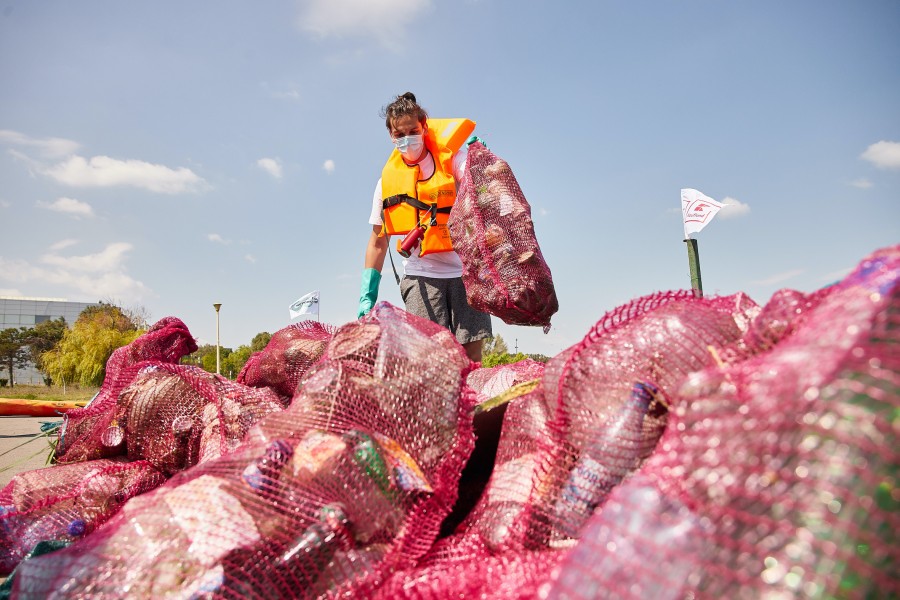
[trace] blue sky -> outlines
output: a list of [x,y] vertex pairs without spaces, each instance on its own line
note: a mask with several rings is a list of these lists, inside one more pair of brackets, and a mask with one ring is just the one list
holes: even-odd
[[[550,333],[494,321],[494,330],[520,351],[554,355],[578,341],[605,312],[646,293],[691,287],[680,212],[680,188],[693,187],[729,205],[697,236],[706,294],[745,293],[762,305],[781,287],[810,291],[839,279],[871,251],[900,240],[900,2],[886,1],[713,1],[373,0],[235,1],[0,0],[0,295],[60,297],[78,301],[110,300],[147,309],[153,321],[170,314],[182,318],[200,342],[215,342],[214,302],[221,302],[221,343],[232,348],[290,324],[288,305],[309,290],[322,291],[322,321],[338,325],[355,318],[372,191],[391,147],[378,110],[397,94],[412,90],[433,117],[472,117],[491,150],[509,162],[532,208],[538,240],[552,271],[560,305]],[[403,305],[387,264],[379,298]]]

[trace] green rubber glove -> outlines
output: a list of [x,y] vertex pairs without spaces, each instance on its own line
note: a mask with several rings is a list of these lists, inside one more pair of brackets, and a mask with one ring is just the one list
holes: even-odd
[[488,148],[485,141],[479,137],[474,135],[467,140],[466,145],[468,146],[472,144],[472,143],[479,142],[486,148]]
[[363,270],[361,285],[361,293],[358,311],[358,318],[360,318],[368,313],[372,308],[377,300],[379,285],[382,277],[380,272],[372,268],[367,268]]

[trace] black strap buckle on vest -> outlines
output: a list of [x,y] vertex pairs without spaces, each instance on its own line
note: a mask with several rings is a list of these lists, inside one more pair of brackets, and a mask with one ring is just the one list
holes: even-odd
[[399,194],[383,199],[382,203],[383,207],[383,211],[389,208],[405,202],[416,209],[430,212],[431,216],[431,226],[437,225],[436,218],[437,213],[445,214],[449,214],[453,208],[449,206],[443,207],[438,207],[437,204],[432,204],[423,202],[406,194]]

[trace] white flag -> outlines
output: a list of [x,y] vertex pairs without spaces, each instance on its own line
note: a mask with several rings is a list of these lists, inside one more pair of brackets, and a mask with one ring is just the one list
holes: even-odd
[[303,296],[289,306],[291,320],[305,314],[310,314],[319,315],[319,304],[320,294],[318,290],[317,290]]
[[682,206],[685,238],[690,238],[692,233],[696,233],[703,229],[724,205],[712,199],[697,190],[688,188],[689,189],[681,189]]

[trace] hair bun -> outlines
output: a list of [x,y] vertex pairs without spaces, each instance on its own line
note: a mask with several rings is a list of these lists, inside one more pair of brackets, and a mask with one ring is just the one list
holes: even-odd
[[416,103],[416,99],[415,95],[411,92],[407,92],[403,94],[399,97],[412,101],[410,102]]

